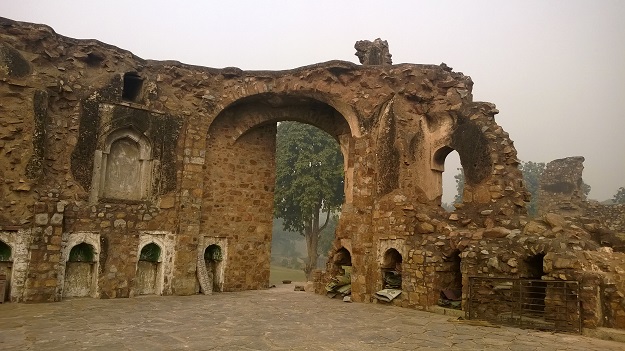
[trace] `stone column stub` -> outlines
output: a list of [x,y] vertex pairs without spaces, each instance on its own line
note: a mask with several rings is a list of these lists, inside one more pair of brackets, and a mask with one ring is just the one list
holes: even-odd
[[381,65],[383,66],[392,65],[392,56],[389,51],[388,41],[377,38],[373,42],[368,40],[361,40],[356,42],[354,47],[356,51],[355,55],[358,57],[361,64],[366,66],[373,65]]

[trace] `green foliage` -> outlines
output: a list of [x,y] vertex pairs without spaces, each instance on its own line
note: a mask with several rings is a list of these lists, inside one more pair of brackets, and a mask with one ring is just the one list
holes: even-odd
[[278,125],[276,155],[276,185],[274,201],[275,217],[283,219],[284,229],[304,234],[305,230],[320,211],[324,212],[337,210],[343,202],[343,158],[337,143],[327,134],[315,127],[295,122],[283,122]]
[[331,137],[316,127],[295,122],[283,122],[278,125],[276,145],[276,183],[274,199],[274,217],[283,219],[283,226],[284,230],[296,232],[305,237],[307,245],[308,259],[305,270],[308,276],[316,266],[320,234],[328,223],[330,214],[337,212],[343,201],[344,194],[343,189],[343,158],[338,143]]
[[0,261],[9,261],[11,258],[11,250],[10,246],[5,243],[1,241],[0,242]]
[[318,252],[328,255],[327,254],[330,250],[332,246],[332,242],[334,241],[335,237],[335,233],[338,222],[338,215],[334,214],[330,218],[326,227],[321,231],[318,246]]
[[88,244],[83,242],[83,243],[77,245],[72,248],[69,255],[68,261],[73,262],[94,262],[94,254],[93,247]]
[[618,204],[625,204],[625,187],[620,187],[617,192],[613,197],[613,201]]
[[458,168],[456,169],[460,172],[454,176],[456,183],[457,194],[454,198],[454,203],[462,203],[463,194],[465,181],[463,169],[462,168]]
[[161,250],[159,246],[154,243],[150,243],[142,248],[139,260],[141,261],[158,262],[160,258]]
[[218,262],[223,260],[222,250],[221,250],[220,246],[214,244],[207,247],[204,253],[204,260],[213,261]]
[[531,216],[536,216],[538,213],[538,194],[540,183],[539,185],[540,179],[545,169],[545,163],[538,163],[530,161],[528,162],[522,162],[519,167],[522,172],[526,186],[527,191],[531,194],[531,198],[529,203],[527,205],[528,214]]

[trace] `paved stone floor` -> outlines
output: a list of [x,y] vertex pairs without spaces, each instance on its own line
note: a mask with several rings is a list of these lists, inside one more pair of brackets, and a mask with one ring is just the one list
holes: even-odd
[[0,350],[258,350],[532,350],[625,350],[625,344],[573,335],[557,334],[504,327],[498,328],[468,325],[449,321],[450,317],[436,314],[375,304],[346,303],[309,293],[292,291],[294,285],[285,285],[270,290],[215,294],[211,296],[165,297],[144,297],[129,299],[102,300],[96,299],[76,299],[44,304],[0,304]]

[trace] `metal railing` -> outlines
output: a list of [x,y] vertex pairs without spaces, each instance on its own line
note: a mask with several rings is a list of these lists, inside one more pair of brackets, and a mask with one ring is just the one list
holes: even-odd
[[470,277],[466,314],[466,319],[477,319],[524,328],[581,333],[582,323],[580,304],[580,289],[578,281],[539,280],[527,279]]

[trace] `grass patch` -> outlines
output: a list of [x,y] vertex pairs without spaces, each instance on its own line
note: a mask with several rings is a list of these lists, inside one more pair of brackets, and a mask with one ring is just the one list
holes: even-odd
[[270,283],[275,285],[282,284],[282,280],[290,280],[294,282],[305,282],[306,278],[303,270],[299,269],[293,269],[279,266],[271,265],[270,268]]

